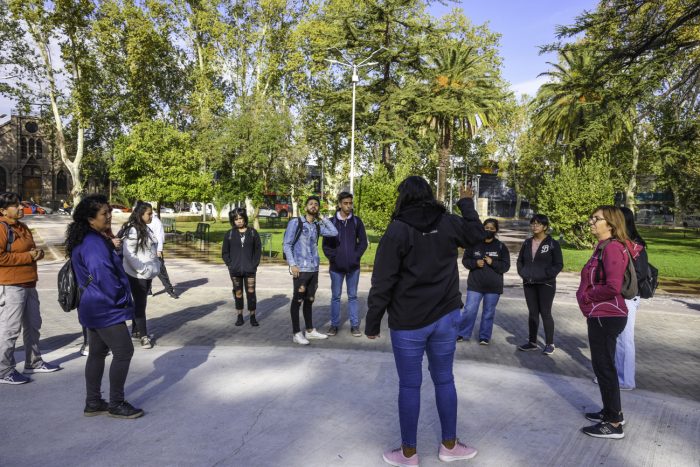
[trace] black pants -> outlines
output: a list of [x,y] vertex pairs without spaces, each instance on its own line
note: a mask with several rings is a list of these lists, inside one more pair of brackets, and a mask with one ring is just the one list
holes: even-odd
[[146,314],[147,296],[152,280],[135,278],[129,275],[127,275],[130,285],[135,306],[134,321],[134,326],[141,336],[148,336],[147,329]]
[[541,315],[545,334],[545,341],[547,345],[553,344],[554,326],[554,322],[552,316],[552,306],[556,290],[556,285],[540,284],[524,284],[524,293],[529,313],[528,323],[529,325],[529,342],[536,343],[539,325],[539,319]]
[[312,318],[312,305],[315,298],[315,294],[318,286],[318,271],[315,272],[300,272],[299,277],[293,279],[293,284],[294,290],[290,310],[294,334],[300,332],[299,313],[300,308],[303,302],[303,313],[306,329],[313,329]]
[[[167,291],[173,291],[173,287],[168,274],[163,257],[159,257],[160,265],[160,271],[158,277]],[[150,285],[149,288],[150,290]]]
[[598,380],[603,406],[603,418],[607,421],[616,423],[621,421],[621,404],[618,377],[615,365],[615,355],[618,335],[624,330],[627,322],[627,317],[611,317],[609,318],[591,318],[587,319],[590,351],[593,370]]
[[256,293],[256,278],[255,273],[251,275],[237,276],[231,276],[233,287],[233,294],[236,310],[241,311],[244,309],[243,290],[245,289],[246,300],[248,305],[248,310],[253,313],[256,309],[257,302]]
[[104,371],[105,359],[111,349],[113,356],[109,371],[110,391],[109,403],[111,407],[119,405],[124,399],[124,387],[134,349],[126,323],[122,323],[105,328],[97,329],[88,329],[89,354],[87,360],[85,369],[86,389],[86,403],[93,403],[101,400],[101,383]]

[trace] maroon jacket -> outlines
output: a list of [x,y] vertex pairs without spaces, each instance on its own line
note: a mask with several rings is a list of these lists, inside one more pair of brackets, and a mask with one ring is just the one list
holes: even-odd
[[[592,256],[581,271],[581,282],[576,294],[580,309],[586,318],[619,317],[626,317],[628,312],[624,297],[620,294],[629,258],[624,246],[619,241],[611,240],[604,250],[602,258],[604,265],[606,283],[596,283],[595,278],[598,265],[598,251],[602,242],[598,243]],[[628,241],[627,247],[635,259],[641,252],[644,247]]]

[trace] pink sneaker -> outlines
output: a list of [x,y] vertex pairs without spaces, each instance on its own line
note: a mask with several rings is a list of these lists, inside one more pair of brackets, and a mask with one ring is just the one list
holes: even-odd
[[475,448],[467,446],[467,445],[459,441],[457,441],[453,449],[446,448],[441,442],[438,456],[440,461],[447,462],[451,462],[461,460],[466,460],[474,458],[478,452]]
[[410,457],[404,457],[401,447],[397,449],[390,450],[383,452],[383,460],[389,464],[393,466],[400,467],[419,467],[419,459],[417,453]]

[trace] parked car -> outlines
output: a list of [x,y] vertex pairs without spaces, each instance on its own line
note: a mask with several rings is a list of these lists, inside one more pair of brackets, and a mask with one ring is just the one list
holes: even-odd
[[113,213],[127,213],[132,212],[130,208],[120,204],[110,204]]
[[53,214],[54,210],[51,208],[44,206],[39,206],[41,205],[37,206],[45,211],[45,214]]
[[46,214],[46,210],[40,206],[36,204],[26,201],[22,201],[21,203],[25,215],[38,214]]
[[161,207],[160,209],[160,213],[165,214],[173,214],[175,213],[175,209],[171,207]]
[[278,217],[278,216],[277,212],[273,209],[265,207],[263,207],[259,209],[258,217],[267,217],[274,218]]

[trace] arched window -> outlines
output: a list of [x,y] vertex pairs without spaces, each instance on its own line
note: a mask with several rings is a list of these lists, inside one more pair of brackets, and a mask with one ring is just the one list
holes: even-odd
[[36,140],[35,156],[38,160],[39,159],[43,157],[43,145],[41,140],[39,139]]
[[68,192],[67,176],[63,170],[60,170],[56,176],[56,193],[61,194],[67,194]]
[[28,147],[28,152],[30,156],[34,156],[35,152],[35,141],[32,137],[31,139],[30,137]]
[[6,172],[4,168],[0,167],[0,192],[6,192],[7,190],[7,179]]
[[28,154],[27,141],[26,137],[22,137],[20,141],[20,150],[21,158],[26,158]]

